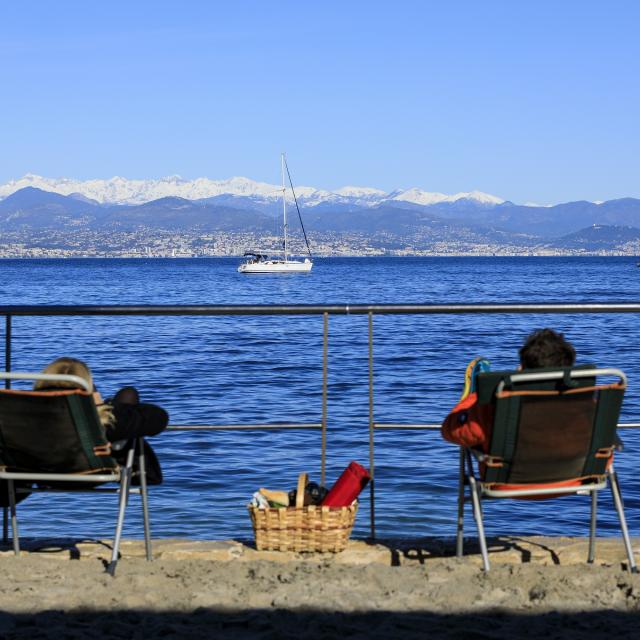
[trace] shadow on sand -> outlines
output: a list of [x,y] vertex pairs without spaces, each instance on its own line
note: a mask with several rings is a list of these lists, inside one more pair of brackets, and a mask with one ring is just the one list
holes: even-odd
[[279,639],[296,638],[452,638],[482,640],[520,637],[577,638],[584,639],[634,637],[640,622],[640,614],[609,611],[582,613],[515,614],[496,611],[470,614],[444,615],[429,613],[366,612],[357,614],[276,610],[226,611],[199,609],[192,612],[156,612],[140,610],[63,612],[47,611],[32,615],[0,613],[0,636],[5,640],[22,639],[85,638],[90,637],[100,640],[104,638],[232,638],[236,640],[247,638]]

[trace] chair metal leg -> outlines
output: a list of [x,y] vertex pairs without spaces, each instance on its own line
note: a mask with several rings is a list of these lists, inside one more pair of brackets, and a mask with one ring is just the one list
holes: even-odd
[[487,546],[483,523],[483,518],[477,484],[473,475],[469,475],[469,479],[474,515],[476,521],[479,541],[483,563],[483,568],[487,573],[490,569]]
[[114,577],[117,564],[126,508],[128,503],[129,491],[131,483],[132,469],[134,453],[133,447],[128,453],[126,467],[121,470],[121,475],[119,499],[119,508],[117,524],[114,539],[111,560],[107,568],[107,572]]
[[587,563],[594,563],[595,553],[596,527],[597,521],[597,491],[591,491],[591,508],[590,529],[589,546]]
[[456,557],[463,557],[464,535],[464,491],[465,469],[465,451],[463,447],[460,447],[459,474],[458,499],[457,525],[456,542]]
[[12,529],[13,547],[15,555],[20,556],[20,548],[18,527],[16,507],[16,499],[14,483],[12,479],[7,479],[8,495],[10,507]]
[[152,554],[151,541],[150,526],[148,506],[148,498],[146,472],[146,463],[144,453],[144,442],[141,437],[138,441],[139,450],[138,461],[140,477],[140,493],[142,505],[146,556],[147,561],[152,561]]
[[632,549],[630,538],[624,513],[623,503],[617,475],[611,466],[608,472],[612,492],[616,509],[619,519],[624,543],[629,563],[629,570],[633,573],[638,573],[638,571]]

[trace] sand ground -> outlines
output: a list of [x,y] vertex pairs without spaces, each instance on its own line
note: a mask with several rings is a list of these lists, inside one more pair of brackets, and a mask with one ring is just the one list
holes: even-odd
[[[104,573],[104,562],[110,553],[107,542],[56,541],[15,558],[10,551],[0,552],[0,638],[236,638],[468,638],[481,639],[517,637],[599,638],[636,637],[640,620],[640,575],[628,573],[620,539],[598,540],[596,564],[586,565],[586,539],[534,538],[500,538],[491,542],[492,571],[481,572],[477,552],[461,559],[453,558],[450,540],[389,541],[373,545],[353,540],[345,552],[335,555],[260,552],[238,541],[156,541],[153,563],[145,562],[141,542],[126,541],[115,579]],[[640,552],[640,540],[633,545]]]

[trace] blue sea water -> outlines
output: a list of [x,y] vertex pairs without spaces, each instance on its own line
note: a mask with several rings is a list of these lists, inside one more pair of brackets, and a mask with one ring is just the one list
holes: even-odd
[[[310,276],[247,276],[236,273],[237,259],[151,260],[1,260],[0,304],[264,304],[324,303],[640,302],[640,271],[634,258],[482,258],[374,258],[318,259]],[[322,317],[14,317],[13,322],[13,370],[37,371],[54,358],[68,354],[88,361],[104,397],[126,384],[137,385],[144,399],[167,407],[173,425],[320,422],[322,379]],[[635,315],[515,315],[375,316],[375,419],[380,423],[438,423],[459,398],[465,364],[478,354],[490,358],[494,370],[516,367],[518,346],[532,329],[548,325],[564,332],[576,347],[579,361],[619,367],[627,372],[630,384],[623,408],[622,422],[640,421],[640,323]],[[155,537],[249,538],[252,532],[245,505],[258,487],[292,489],[301,470],[319,481],[321,444],[319,431],[166,432],[152,441],[165,470],[165,483],[151,491],[152,530]],[[382,537],[454,535],[456,508],[457,448],[442,441],[436,431],[380,431],[376,433],[376,533]],[[331,484],[351,459],[368,465],[368,371],[367,318],[361,315],[329,318],[327,484]],[[111,536],[115,510],[107,501],[51,495],[30,497],[20,509],[23,536]],[[559,521],[555,503],[491,503],[487,508],[488,533],[586,534],[588,505],[584,498],[564,498],[568,518]],[[640,536],[640,491],[635,472],[640,459],[640,431],[624,431],[625,451],[617,458],[631,534]],[[609,536],[618,530],[609,495],[601,500],[599,532]],[[124,535],[139,538],[142,526],[136,498],[132,500]],[[354,535],[364,537],[368,534],[370,506],[367,493],[363,498]]]

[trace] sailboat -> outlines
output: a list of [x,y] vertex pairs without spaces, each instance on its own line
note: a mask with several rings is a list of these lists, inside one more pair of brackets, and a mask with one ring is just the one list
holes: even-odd
[[[238,268],[238,272],[250,274],[291,273],[309,273],[314,265],[306,233],[301,216],[284,152],[281,157],[282,191],[283,215],[283,230],[284,234],[283,249],[283,258],[270,258],[267,252],[259,251],[248,251],[243,255],[246,259]],[[288,242],[288,230],[286,196],[285,175],[285,169],[287,174],[306,244],[309,256],[303,260],[295,260],[290,258]]]

